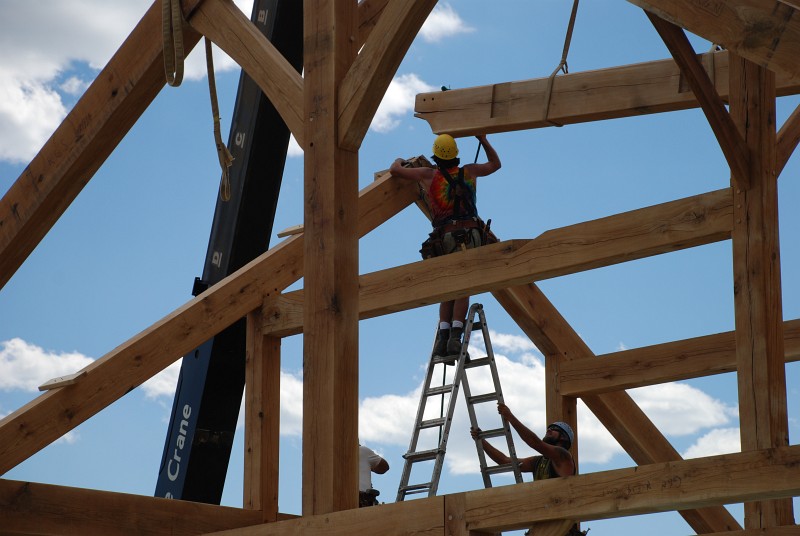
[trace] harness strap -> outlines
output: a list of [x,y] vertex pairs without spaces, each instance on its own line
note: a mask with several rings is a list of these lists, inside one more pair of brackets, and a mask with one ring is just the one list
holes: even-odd
[[[477,209],[472,195],[464,179],[464,170],[461,166],[458,171],[457,180],[453,179],[449,172],[440,165],[436,165],[440,172],[447,182],[453,194],[454,200],[453,219],[460,219],[465,216],[469,217],[473,217],[477,216]],[[466,212],[462,214],[462,206],[465,206]],[[464,196],[465,191],[471,195]]]

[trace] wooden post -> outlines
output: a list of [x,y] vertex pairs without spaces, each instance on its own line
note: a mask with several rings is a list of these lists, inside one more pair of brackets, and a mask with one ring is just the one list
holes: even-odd
[[262,315],[260,309],[247,315],[247,349],[245,379],[246,383],[245,418],[244,497],[244,509],[261,510],[263,521],[277,521],[278,514],[279,463],[280,385],[280,354],[281,338],[262,335]]
[[[788,445],[788,429],[782,315],[777,203],[775,109],[775,74],[731,53],[730,70],[730,103],[731,115],[744,137],[750,154],[749,177],[732,177],[734,195],[734,220],[732,237],[735,305],[735,329],[739,400],[741,444],[743,452]],[[756,529],[793,523],[792,503],[788,500],[750,503],[745,505],[745,529]]]
[[304,100],[306,133],[305,138],[305,229],[304,388],[303,417],[303,478],[302,515],[321,514],[358,507],[357,451],[358,393],[358,152],[339,149],[338,143],[338,97],[340,83],[356,56],[357,4],[355,0],[326,1],[322,0],[304,0]]

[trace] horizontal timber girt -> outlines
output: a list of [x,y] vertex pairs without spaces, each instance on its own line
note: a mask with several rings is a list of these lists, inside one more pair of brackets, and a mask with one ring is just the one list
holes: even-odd
[[[544,111],[548,78],[541,78],[416,95],[415,115],[428,122],[434,133],[447,132],[457,137],[488,133],[548,127],[558,124],[569,124],[612,119],[695,108],[700,105],[675,61],[670,59],[605,69],[565,74],[555,78],[547,120]],[[722,99],[728,100],[728,52],[701,54],[700,59]],[[794,78],[778,75],[776,80],[778,96],[800,93],[800,77]]]

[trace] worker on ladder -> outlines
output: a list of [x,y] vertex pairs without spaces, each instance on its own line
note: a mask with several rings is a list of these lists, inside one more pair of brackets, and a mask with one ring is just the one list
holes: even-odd
[[[498,412],[517,432],[522,440],[529,446],[541,454],[519,459],[520,471],[532,473],[535,481],[553,478],[569,476],[576,474],[576,466],[570,450],[574,440],[574,433],[571,426],[564,422],[554,422],[548,426],[545,435],[541,438],[521,422],[505,404],[498,403]],[[480,439],[481,428],[471,428],[470,432],[474,440],[481,440],[484,452],[499,465],[511,463],[510,457],[496,448],[484,439]],[[577,525],[573,525],[565,536],[579,536],[587,533],[578,530]]]
[[[497,153],[487,140],[485,135],[476,136],[486,153],[488,161],[484,163],[472,163],[459,168],[458,148],[455,140],[450,134],[440,134],[433,142],[433,158],[437,168],[419,167],[415,168],[405,167],[406,161],[398,158],[390,167],[390,171],[395,177],[420,182],[426,194],[432,215],[433,230],[420,251],[424,259],[449,254],[466,249],[477,247],[492,241],[489,226],[479,218],[476,205],[476,194],[477,178],[489,175],[500,169],[501,163]],[[442,357],[457,354],[461,351],[464,322],[469,304],[469,296],[441,303],[439,313],[439,328],[432,356]]]

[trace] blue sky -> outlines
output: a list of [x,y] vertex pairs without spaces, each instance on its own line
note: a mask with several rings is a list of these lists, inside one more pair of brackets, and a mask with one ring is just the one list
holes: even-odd
[[[178,88],[166,87],[0,294],[0,417],[37,396],[37,386],[50,378],[74,372],[108,352],[189,300],[193,279],[202,273],[219,180],[202,46],[188,58],[186,81]],[[479,211],[501,238],[532,238],[546,230],[727,187],[729,170],[702,112],[688,111],[490,136],[504,167],[479,185]],[[359,185],[363,188],[395,158],[430,154],[432,137],[427,123],[413,117],[414,95],[442,87],[458,88],[548,76],[559,61],[572,2],[494,0],[491,9],[478,0],[456,0],[440,4],[403,61],[360,151]],[[151,3],[142,0],[110,3],[95,0],[42,4],[11,0],[0,4],[0,195],[6,192]],[[596,354],[733,330],[731,243],[725,242],[541,282],[540,287]],[[177,376],[176,365],[3,476],[7,478],[153,495]],[[386,502],[394,501],[435,328],[436,306],[360,322],[360,438],[390,461],[391,471],[372,480]],[[727,375],[634,390],[629,392],[684,456],[693,457],[739,450],[736,379]],[[599,0],[581,4],[568,60],[571,73],[667,58],[669,53],[641,10],[622,0]],[[543,357],[489,294],[473,298],[484,304],[508,405],[537,432],[545,429]],[[300,513],[302,338],[296,335],[283,340],[280,510]],[[413,206],[360,241],[360,271],[364,273],[414,261],[430,224]],[[794,211],[800,192],[797,158],[793,156],[779,180],[784,319],[800,318],[798,215]],[[482,488],[463,403],[458,405],[439,493]],[[582,473],[632,465],[630,459],[583,405],[579,404]],[[294,146],[287,161],[274,232],[302,222],[302,153]],[[654,536],[690,533],[691,529],[676,513],[588,523],[594,536],[646,527]],[[215,58],[224,140],[227,136],[239,75],[235,65],[217,49]],[[241,438],[238,434],[222,503],[241,505]],[[791,443],[798,442],[798,368],[787,366]],[[789,96],[778,100],[779,126],[800,100]],[[478,144],[474,139],[459,140],[463,159],[471,162]],[[697,52],[706,52],[711,44],[692,37]],[[237,2],[249,17],[252,3]],[[517,440],[518,452],[530,452]]]

